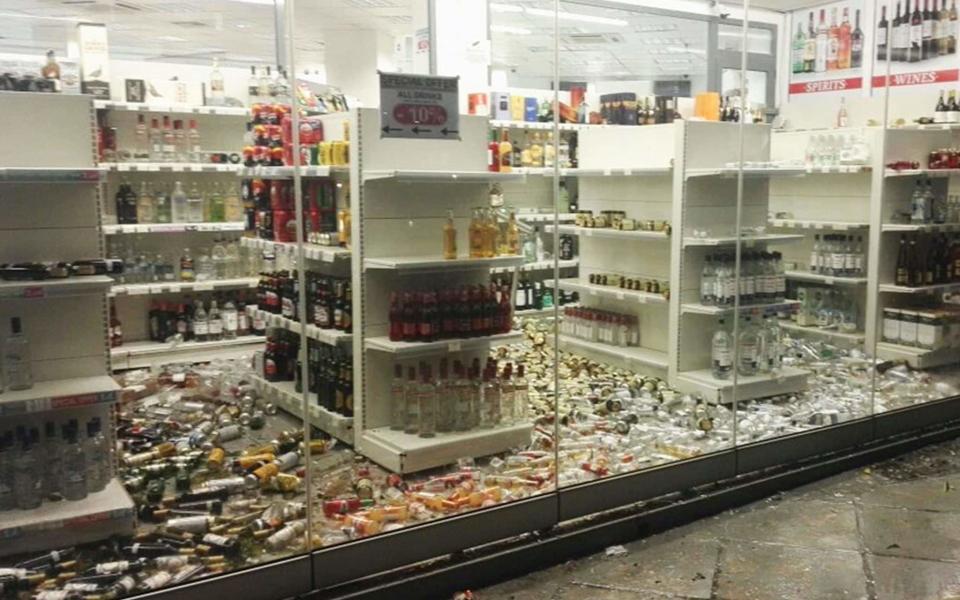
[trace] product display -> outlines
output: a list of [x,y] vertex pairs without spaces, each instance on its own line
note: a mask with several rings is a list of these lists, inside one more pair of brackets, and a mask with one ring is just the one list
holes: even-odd
[[799,303],[795,312],[791,316],[800,327],[813,327],[823,330],[834,330],[846,333],[859,332],[859,322],[858,305],[852,294],[841,289],[835,289],[820,287],[801,286],[796,289],[796,299]]
[[123,259],[112,259],[116,263],[122,266],[122,271],[109,274],[119,283],[130,284],[157,282],[201,282],[227,280],[248,277],[255,273],[259,265],[258,257],[239,242],[239,238],[225,238],[214,238],[212,246],[197,248],[185,247],[151,255],[147,253],[137,253],[137,243],[127,243],[120,241],[111,244],[114,255],[122,255]]
[[[192,301],[189,297],[185,297],[182,303],[153,301],[147,316],[149,339],[153,341],[164,342],[175,336],[181,341],[194,341],[203,342],[235,339],[243,336],[263,334],[263,328],[252,325],[245,308],[251,299],[245,294],[234,295],[224,294],[210,300],[206,307],[203,300]],[[113,345],[121,347],[122,341]]]
[[896,264],[894,283],[899,286],[919,287],[956,282],[960,281],[960,273],[957,268],[960,264],[960,241],[954,236],[924,234],[912,236],[900,236]]
[[596,215],[591,210],[578,210],[575,215],[575,225],[579,227],[592,228],[608,228],[626,231],[652,231],[670,233],[671,227],[669,221],[659,221],[627,218],[625,211],[605,210]]
[[[327,276],[319,273],[307,271],[305,275],[307,305],[304,312],[309,322],[322,329],[335,329],[346,332],[352,331],[352,297],[351,284],[349,280]],[[262,273],[257,290],[257,305],[264,311],[282,316],[295,322],[300,321],[298,276],[296,272],[279,271],[271,273]]]
[[426,342],[444,339],[464,338],[493,335],[510,331],[513,307],[510,298],[509,289],[492,285],[463,286],[429,291],[413,291],[391,292],[389,303],[389,337],[391,341]]
[[710,255],[705,258],[700,279],[700,302],[705,305],[732,306],[738,295],[740,303],[744,305],[774,303],[784,300],[786,289],[786,282],[780,252],[748,252],[741,256],[740,273],[736,272],[736,256],[727,254]]
[[[809,73],[861,68],[863,61],[863,48],[864,34],[860,26],[860,10],[856,8],[852,25],[850,19],[850,9],[844,5],[842,9],[842,17],[838,20],[838,7],[831,7],[829,25],[826,19],[826,9],[820,9],[819,18],[815,27],[813,11],[809,12],[809,18],[806,28],[802,22],[798,22],[797,29],[792,41],[792,73]],[[878,27],[883,28],[883,20]]]
[[914,0],[913,10],[910,9],[910,1],[906,0],[903,13],[901,13],[901,4],[897,1],[895,14],[891,3],[890,21],[887,17],[887,5],[881,5],[881,17],[878,23],[877,59],[901,62],[918,62],[956,53],[957,23],[957,11],[953,3],[948,10],[946,0],[941,0],[941,8],[937,9],[937,1],[933,0],[933,6],[929,8],[925,0],[922,10],[919,0]]
[[833,277],[861,277],[866,275],[863,236],[830,235],[815,235],[815,239],[808,263],[810,272]]

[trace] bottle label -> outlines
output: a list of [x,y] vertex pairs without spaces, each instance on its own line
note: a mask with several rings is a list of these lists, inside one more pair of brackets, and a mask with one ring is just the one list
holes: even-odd
[[827,59],[830,61],[836,61],[838,56],[839,42],[838,38],[833,37],[829,39],[828,48],[828,54]]
[[857,255],[851,253],[845,254],[844,269],[850,272],[854,272],[857,270],[856,263]]
[[228,332],[232,332],[237,330],[238,326],[238,314],[234,312],[228,312],[223,314],[223,326]]
[[208,321],[209,334],[213,336],[218,336],[222,333],[223,327],[223,322],[219,319],[212,319]]
[[931,19],[925,19],[922,24],[922,34],[923,38],[929,38],[933,37],[933,33],[934,23]]
[[713,361],[716,366],[726,368],[730,367],[732,364],[732,354],[729,348],[726,347],[720,348],[715,347],[713,351]]
[[249,326],[249,317],[245,312],[239,311],[237,314],[237,329],[241,331],[247,330]]
[[912,25],[909,30],[910,40],[910,44],[914,47],[918,47],[921,45],[923,34],[923,29],[922,25]]
[[752,343],[745,343],[741,344],[739,359],[740,357],[741,364],[749,366],[756,366],[758,353],[756,344],[751,342]]
[[844,270],[845,262],[845,254],[841,253],[833,253],[831,257],[831,266],[834,272],[841,272]]

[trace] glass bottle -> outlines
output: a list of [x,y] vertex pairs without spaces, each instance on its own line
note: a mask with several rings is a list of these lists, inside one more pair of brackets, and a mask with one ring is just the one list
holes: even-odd
[[743,317],[743,325],[742,330],[739,334],[738,345],[738,374],[745,376],[751,376],[757,373],[760,349],[760,339],[758,333],[751,320],[750,315]]
[[187,156],[189,161],[195,163],[200,163],[204,162],[201,147],[201,139],[196,120],[191,119],[189,122],[189,129],[186,134]]
[[453,218],[453,212],[448,209],[446,220],[443,227],[443,257],[447,260],[453,260],[457,258],[457,233]]
[[23,510],[29,510],[37,508],[42,504],[43,479],[40,473],[36,447],[39,437],[37,429],[32,429],[28,432],[24,432],[20,441],[20,451],[14,461],[13,488],[17,508]]
[[218,341],[222,339],[223,335],[223,323],[220,310],[219,310],[216,300],[211,300],[210,305],[210,309],[208,315],[208,341]]
[[152,193],[149,190],[145,181],[141,182],[140,191],[136,203],[136,219],[138,223],[153,223],[155,220],[155,200]]
[[213,57],[213,66],[210,74],[209,83],[210,92],[209,105],[216,106],[223,106],[225,102],[224,78],[222,73],[219,68],[219,61],[217,57]]
[[218,223],[226,221],[226,210],[224,197],[220,185],[214,181],[210,194],[208,196],[208,210],[209,216],[208,221]]
[[163,155],[163,134],[159,124],[159,119],[152,117],[149,132],[149,160],[155,162],[161,162],[164,160]]
[[170,193],[163,187],[158,187],[153,191],[154,205],[153,215],[156,223],[171,223],[173,220],[171,197]]
[[11,332],[4,342],[3,349],[3,363],[4,379],[8,389],[12,391],[29,389],[33,387],[33,382],[30,345],[29,340],[23,332],[21,319],[13,316],[10,321]]
[[449,378],[448,361],[446,357],[442,357],[439,362],[438,375],[435,385],[436,407],[436,431],[442,433],[449,432],[454,429],[455,413],[455,405],[453,395],[452,383]]
[[80,500],[86,497],[87,493],[86,478],[86,456],[78,438],[78,420],[72,419],[63,428],[63,437],[65,441],[63,452],[63,479],[62,492],[65,499],[70,500]]
[[196,281],[196,273],[193,259],[189,248],[184,248],[183,253],[180,259],[180,280],[189,282],[190,281]]
[[171,121],[169,116],[163,116],[162,121],[162,162],[175,162],[177,155],[176,135],[171,125]]
[[390,430],[403,431],[406,414],[405,397],[406,383],[403,377],[403,371],[402,366],[398,363],[394,365],[394,376],[391,382],[390,394],[391,410],[391,417]]
[[475,207],[469,226],[469,236],[470,258],[480,258],[484,256],[484,232],[481,214],[481,209]]
[[471,419],[472,411],[472,392],[473,388],[469,380],[466,376],[463,364],[458,359],[454,364],[454,371],[455,379],[452,384],[454,408],[454,429],[458,431],[465,431],[470,429],[472,425]]
[[495,213],[491,210],[487,210],[484,214],[483,227],[483,257],[490,258],[497,256],[498,245],[497,243],[500,232]]
[[419,406],[418,413],[418,436],[426,438],[435,437],[437,428],[437,394],[436,387],[432,380],[431,370],[428,365],[421,364],[421,380],[420,384],[417,388],[417,401]]
[[135,139],[134,160],[141,161],[149,160],[150,154],[150,144],[148,130],[145,120],[145,115],[138,113],[137,122],[135,129]]
[[730,333],[725,326],[725,320],[722,318],[718,320],[718,325],[712,337],[711,350],[712,373],[714,378],[722,380],[728,379],[732,370],[733,362],[732,356],[733,350],[733,345]]
[[211,250],[212,269],[211,278],[219,280],[228,278],[228,260],[226,247],[222,239],[216,238]]
[[705,260],[703,268],[701,272],[700,291],[701,303],[705,305],[713,305],[717,303],[716,285],[717,283],[717,275],[712,256],[707,256]]
[[14,459],[14,452],[12,432],[8,431],[0,437],[0,512],[16,508],[16,498],[13,487]]
[[409,434],[417,434],[419,430],[420,422],[419,386],[417,380],[415,367],[409,367],[407,381],[405,386],[404,399],[405,408],[404,433]]
[[106,487],[110,474],[108,461],[109,453],[106,440],[102,433],[99,419],[94,418],[87,423],[86,430],[87,434],[82,444],[86,460],[86,489],[88,495],[102,490]]
[[56,423],[52,421],[46,421],[45,426],[43,465],[43,496],[48,497],[61,493],[62,465],[63,447],[57,432]]
[[208,341],[209,329],[208,316],[202,301],[198,300],[194,311],[193,322],[194,339],[199,342]]
[[245,216],[243,203],[239,193],[238,194],[236,185],[228,185],[224,191],[224,220],[228,222],[235,223],[243,222]]
[[497,425],[500,419],[501,395],[499,381],[496,377],[495,367],[488,365],[484,372],[483,376],[482,395],[480,399],[479,418],[479,428],[491,428]]
[[222,313],[222,322],[223,326],[222,333],[223,339],[236,339],[237,336],[238,318],[237,308],[232,299],[228,297],[224,305]]
[[204,221],[204,197],[195,181],[191,186],[190,190],[186,197],[187,213],[186,211],[187,222],[198,223]]
[[176,223],[185,223],[190,222],[190,212],[187,195],[184,191],[180,181],[175,181],[174,188],[171,199],[172,221]]
[[520,255],[521,251],[519,230],[515,211],[511,209],[506,228],[506,254],[513,255]]
[[175,156],[174,160],[177,162],[187,162],[189,159],[189,152],[186,132],[183,128],[183,124],[182,120],[177,119],[173,121],[173,130],[175,149]]
[[500,422],[507,425],[513,424],[516,412],[516,401],[512,367],[512,363],[507,363],[504,368],[500,380]]

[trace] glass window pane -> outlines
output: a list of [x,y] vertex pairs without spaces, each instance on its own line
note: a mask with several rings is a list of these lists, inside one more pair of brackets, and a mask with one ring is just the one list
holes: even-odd
[[[773,55],[775,34],[772,29],[751,27],[747,33],[747,53]],[[718,49],[726,51],[739,52],[743,51],[743,32],[741,27],[737,25],[722,24],[718,26]]]

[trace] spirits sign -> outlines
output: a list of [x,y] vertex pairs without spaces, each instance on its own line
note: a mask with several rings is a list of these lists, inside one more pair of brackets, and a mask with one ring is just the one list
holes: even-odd
[[867,35],[870,29],[869,24],[863,21],[863,0],[843,0],[839,2],[830,2],[791,12],[791,72],[788,90],[790,95],[824,93],[842,93],[862,89],[864,83],[863,70],[868,54]]
[[459,106],[458,91],[459,77],[426,76],[380,72],[381,138],[444,139],[459,140]]

